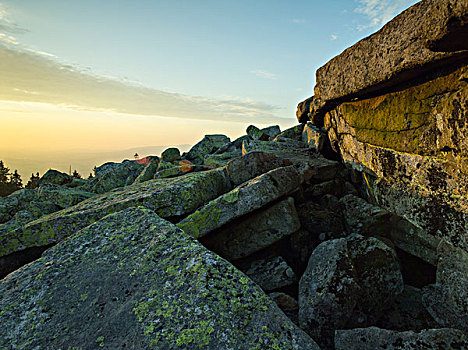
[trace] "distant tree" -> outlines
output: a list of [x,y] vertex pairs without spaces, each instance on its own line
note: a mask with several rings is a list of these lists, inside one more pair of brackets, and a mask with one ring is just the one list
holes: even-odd
[[10,173],[9,174],[10,169],[5,166],[2,160],[0,160],[0,183],[2,183],[6,184],[8,181]]
[[11,192],[9,183],[10,169],[5,166],[2,160],[0,160],[0,197],[4,197],[9,195]]
[[82,177],[77,171],[76,169],[75,169],[72,175],[73,178],[77,179],[81,179]]
[[37,175],[32,174],[28,182],[25,187],[25,188],[29,189],[33,189],[37,188],[37,183],[40,178],[39,173],[38,171],[36,174]]
[[9,182],[14,190],[15,191],[19,189],[23,188],[23,186],[21,176],[16,169],[15,169],[14,173],[10,176],[10,180]]
[[94,177],[92,173],[89,173],[88,179],[93,179]]
[[22,180],[20,175],[16,169],[13,174],[10,173],[10,169],[5,166],[2,160],[0,160],[0,196],[3,197],[7,196],[19,189],[23,188]]

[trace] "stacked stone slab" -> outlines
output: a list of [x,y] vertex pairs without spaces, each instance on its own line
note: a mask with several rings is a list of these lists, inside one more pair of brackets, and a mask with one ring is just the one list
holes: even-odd
[[468,250],[468,52],[467,42],[468,24],[468,0],[427,0],[420,2],[402,13],[376,33],[362,40],[333,59],[317,71],[317,84],[314,91],[315,95],[298,106],[298,119],[303,122],[310,121],[319,128],[325,127],[332,146],[346,164],[364,172],[364,184],[369,198],[380,206],[412,223],[426,242],[432,242],[429,248],[434,256],[440,239],[446,239],[456,246]]

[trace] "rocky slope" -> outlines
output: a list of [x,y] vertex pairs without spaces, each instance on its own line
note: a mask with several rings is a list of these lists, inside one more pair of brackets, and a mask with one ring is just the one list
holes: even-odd
[[0,201],[0,349],[457,349],[468,349],[468,239],[466,193],[466,54],[467,1],[422,1],[396,18],[376,34],[360,42],[319,69],[315,96],[297,107],[300,124],[282,132],[276,125],[262,130],[250,125],[244,136],[232,141],[224,135],[207,135],[184,155],[173,147],[156,156],[119,163],[107,163],[97,168],[95,179],[77,181],[54,170],[43,175],[37,190],[22,190]]

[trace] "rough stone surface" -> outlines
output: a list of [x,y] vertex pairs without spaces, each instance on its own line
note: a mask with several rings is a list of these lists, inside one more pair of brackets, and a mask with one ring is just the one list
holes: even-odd
[[[436,242],[442,238],[446,239],[456,246],[468,250],[468,237],[466,233],[468,225],[468,166],[467,162],[468,142],[467,106],[468,82],[462,78],[467,68],[463,66],[451,72],[441,73],[431,81],[399,91],[361,101],[344,103],[328,114],[326,123],[332,143],[337,144],[344,161],[365,173],[364,179],[369,195],[375,203],[395,214],[408,220],[426,235],[436,238]],[[437,244],[431,248],[435,252]]]
[[199,142],[190,149],[183,157],[193,163],[198,165],[203,164],[205,156],[212,153],[216,152],[218,149],[227,144],[230,143],[230,139],[224,135],[213,134],[215,135],[207,135]]
[[132,184],[137,177],[146,166],[135,161],[126,160],[121,163],[111,163],[113,162],[106,163],[96,168],[95,173],[96,176],[92,179],[88,180],[88,183],[83,186],[83,189],[87,191],[102,194],[116,188],[122,187],[129,184]]
[[246,132],[250,139],[255,140],[257,140],[268,141],[270,137],[269,135],[261,130],[257,127],[253,125],[251,125],[247,127]]
[[265,291],[270,291],[289,286],[297,281],[297,277],[292,269],[280,255],[275,257],[271,257],[266,259],[256,260],[245,266],[241,267],[241,270],[255,282]]
[[73,177],[65,173],[60,172],[56,170],[50,169],[38,180],[37,185],[40,186],[44,184],[64,185],[73,181]]
[[437,270],[436,284],[427,286],[423,290],[423,302],[429,312],[440,325],[444,327],[458,328],[468,332],[468,253],[462,249],[456,248],[443,240],[439,245],[438,249],[439,259]]
[[232,183],[237,186],[251,179],[276,168],[290,165],[292,163],[273,154],[258,151],[254,151],[245,154],[242,156],[232,160],[226,166],[227,173]]
[[[454,25],[466,28],[468,13],[468,4],[466,0],[425,0],[416,4],[395,18],[374,34],[360,41],[327,63],[316,72],[316,78],[317,84],[314,90],[314,100],[309,102],[311,115],[322,113],[328,109],[330,104],[337,100],[343,101],[393,87],[420,76],[426,72],[438,67],[445,66],[450,62],[462,59],[466,60],[468,56],[466,44],[462,39],[457,41],[451,40],[446,35]],[[444,47],[442,42],[453,46],[447,51],[439,50]],[[436,40],[439,44],[435,45]]]
[[152,158],[150,162],[146,165],[142,171],[137,177],[134,182],[134,184],[140,183],[153,179],[154,176],[158,168],[158,166],[160,162],[159,158],[155,157]]
[[300,184],[300,180],[298,172],[294,166],[289,166],[276,169],[244,183],[233,190],[213,200],[177,224],[177,226],[193,237],[200,238],[231,221],[260,208],[277,199],[287,195],[298,189]]
[[122,348],[141,349],[252,349],[261,344],[264,348],[289,349],[319,349],[313,341],[283,314],[272,300],[244,275],[227,262],[211,252],[150,210],[131,208],[102,219],[46,252],[42,258],[11,274],[0,282],[0,324],[0,348],[53,349],[118,349]]
[[285,130],[274,137],[272,140],[276,142],[281,140],[282,139],[287,138],[292,139],[298,141],[302,141],[302,134],[304,126],[303,124],[299,124],[295,126]]
[[422,300],[422,290],[408,285],[405,285],[403,291],[385,310],[382,317],[379,320],[376,325],[380,328],[398,331],[405,331],[409,330],[418,331],[425,329],[437,328],[440,327],[428,312],[424,306]]
[[327,159],[313,149],[308,147],[305,143],[291,139],[283,139],[277,142],[272,142],[249,140],[243,142],[242,148],[244,156],[247,152],[259,151],[273,154],[279,158],[289,161],[296,166],[301,175],[302,181],[313,182],[321,182],[333,179],[343,167],[339,162]]
[[197,208],[231,189],[229,181],[224,171],[220,170],[213,170],[208,172],[188,174],[174,179],[154,180],[131,186],[88,199],[74,206],[43,217],[20,228],[2,233],[0,237],[0,257],[32,247],[46,246],[55,243],[109,214],[130,207],[143,206],[154,211],[162,217],[174,217],[188,214]]
[[203,241],[204,245],[224,258],[231,260],[240,259],[269,246],[294,232],[300,228],[300,222],[294,206],[294,202],[293,198],[289,197],[288,198],[268,208],[264,209],[240,219],[237,223],[221,229],[208,237]]
[[69,188],[61,186],[49,184],[42,184],[37,190],[37,195],[40,201],[48,201],[56,205],[60,208],[68,208],[96,195],[97,194],[84,191],[79,188]]
[[279,126],[277,125],[273,125],[275,126],[271,126],[261,129],[261,130],[263,133],[268,135],[270,141],[271,140],[273,139],[282,132]]
[[171,147],[162,152],[161,156],[161,160],[168,162],[173,162],[179,160],[181,155],[180,156],[180,151],[178,148],[172,147]]
[[468,338],[462,331],[447,328],[443,329],[430,329],[419,332],[408,331],[404,332],[399,332],[373,327],[359,329],[343,330],[338,330],[335,339],[335,350],[373,350],[377,349],[396,350],[404,349],[407,350],[418,350],[422,349],[433,350],[437,350],[441,349],[448,350],[459,350],[468,348]]
[[386,305],[394,300],[403,290],[403,282],[399,267],[398,259],[394,251],[378,239],[364,237],[357,234],[349,237],[324,242],[314,250],[309,260],[308,266],[299,283],[299,318],[301,326],[321,345],[330,347],[333,342],[334,331],[345,327],[349,328],[372,325],[380,318]]
[[306,143],[312,148],[317,149],[315,150],[320,151],[322,150],[326,140],[326,132],[322,130],[311,123],[309,121],[304,127],[302,135],[302,141]]
[[300,271],[304,271],[312,251],[321,243],[327,240],[341,238],[347,235],[343,221],[339,214],[326,209],[315,203],[311,202],[308,202],[297,205],[297,210],[301,226],[301,229],[292,234],[290,238],[291,249],[297,263],[297,267]]

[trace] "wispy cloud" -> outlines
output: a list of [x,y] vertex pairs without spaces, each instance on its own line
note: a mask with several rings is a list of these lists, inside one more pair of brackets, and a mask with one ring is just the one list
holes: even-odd
[[356,28],[360,31],[379,26],[383,26],[402,10],[408,6],[418,1],[412,0],[359,0],[360,5],[354,10],[357,13],[364,15],[369,21],[365,24],[359,24]]
[[306,20],[304,19],[299,18],[295,18],[291,20],[293,21],[292,22],[296,24],[301,24],[306,23]]
[[[109,110],[122,113],[153,116],[222,121],[238,122],[255,121],[259,123],[277,123],[285,120],[277,115],[281,113],[280,107],[252,100],[231,98],[216,99],[172,93],[131,84],[126,81],[100,77],[75,69],[71,66],[62,65],[58,59],[50,59],[51,54],[27,51],[18,46],[8,46],[0,44],[0,56],[2,60],[0,67],[0,95],[4,101],[14,101],[37,102],[66,106],[82,110]],[[257,71],[259,75],[273,80],[275,75],[265,71]]]
[[265,70],[255,70],[250,72],[253,74],[254,74],[259,77],[272,80],[276,80],[277,79],[277,75],[273,73],[269,72]]
[[338,36],[334,34],[332,34],[330,38],[332,41],[339,39],[338,38]]
[[0,41],[5,43],[15,45],[19,45],[19,43],[16,39],[15,37],[9,35],[3,34],[5,33],[0,33]]
[[0,31],[5,32],[19,34],[27,32],[27,30],[26,29],[21,27],[15,23],[9,18],[9,14],[7,8],[1,2],[0,5]]

